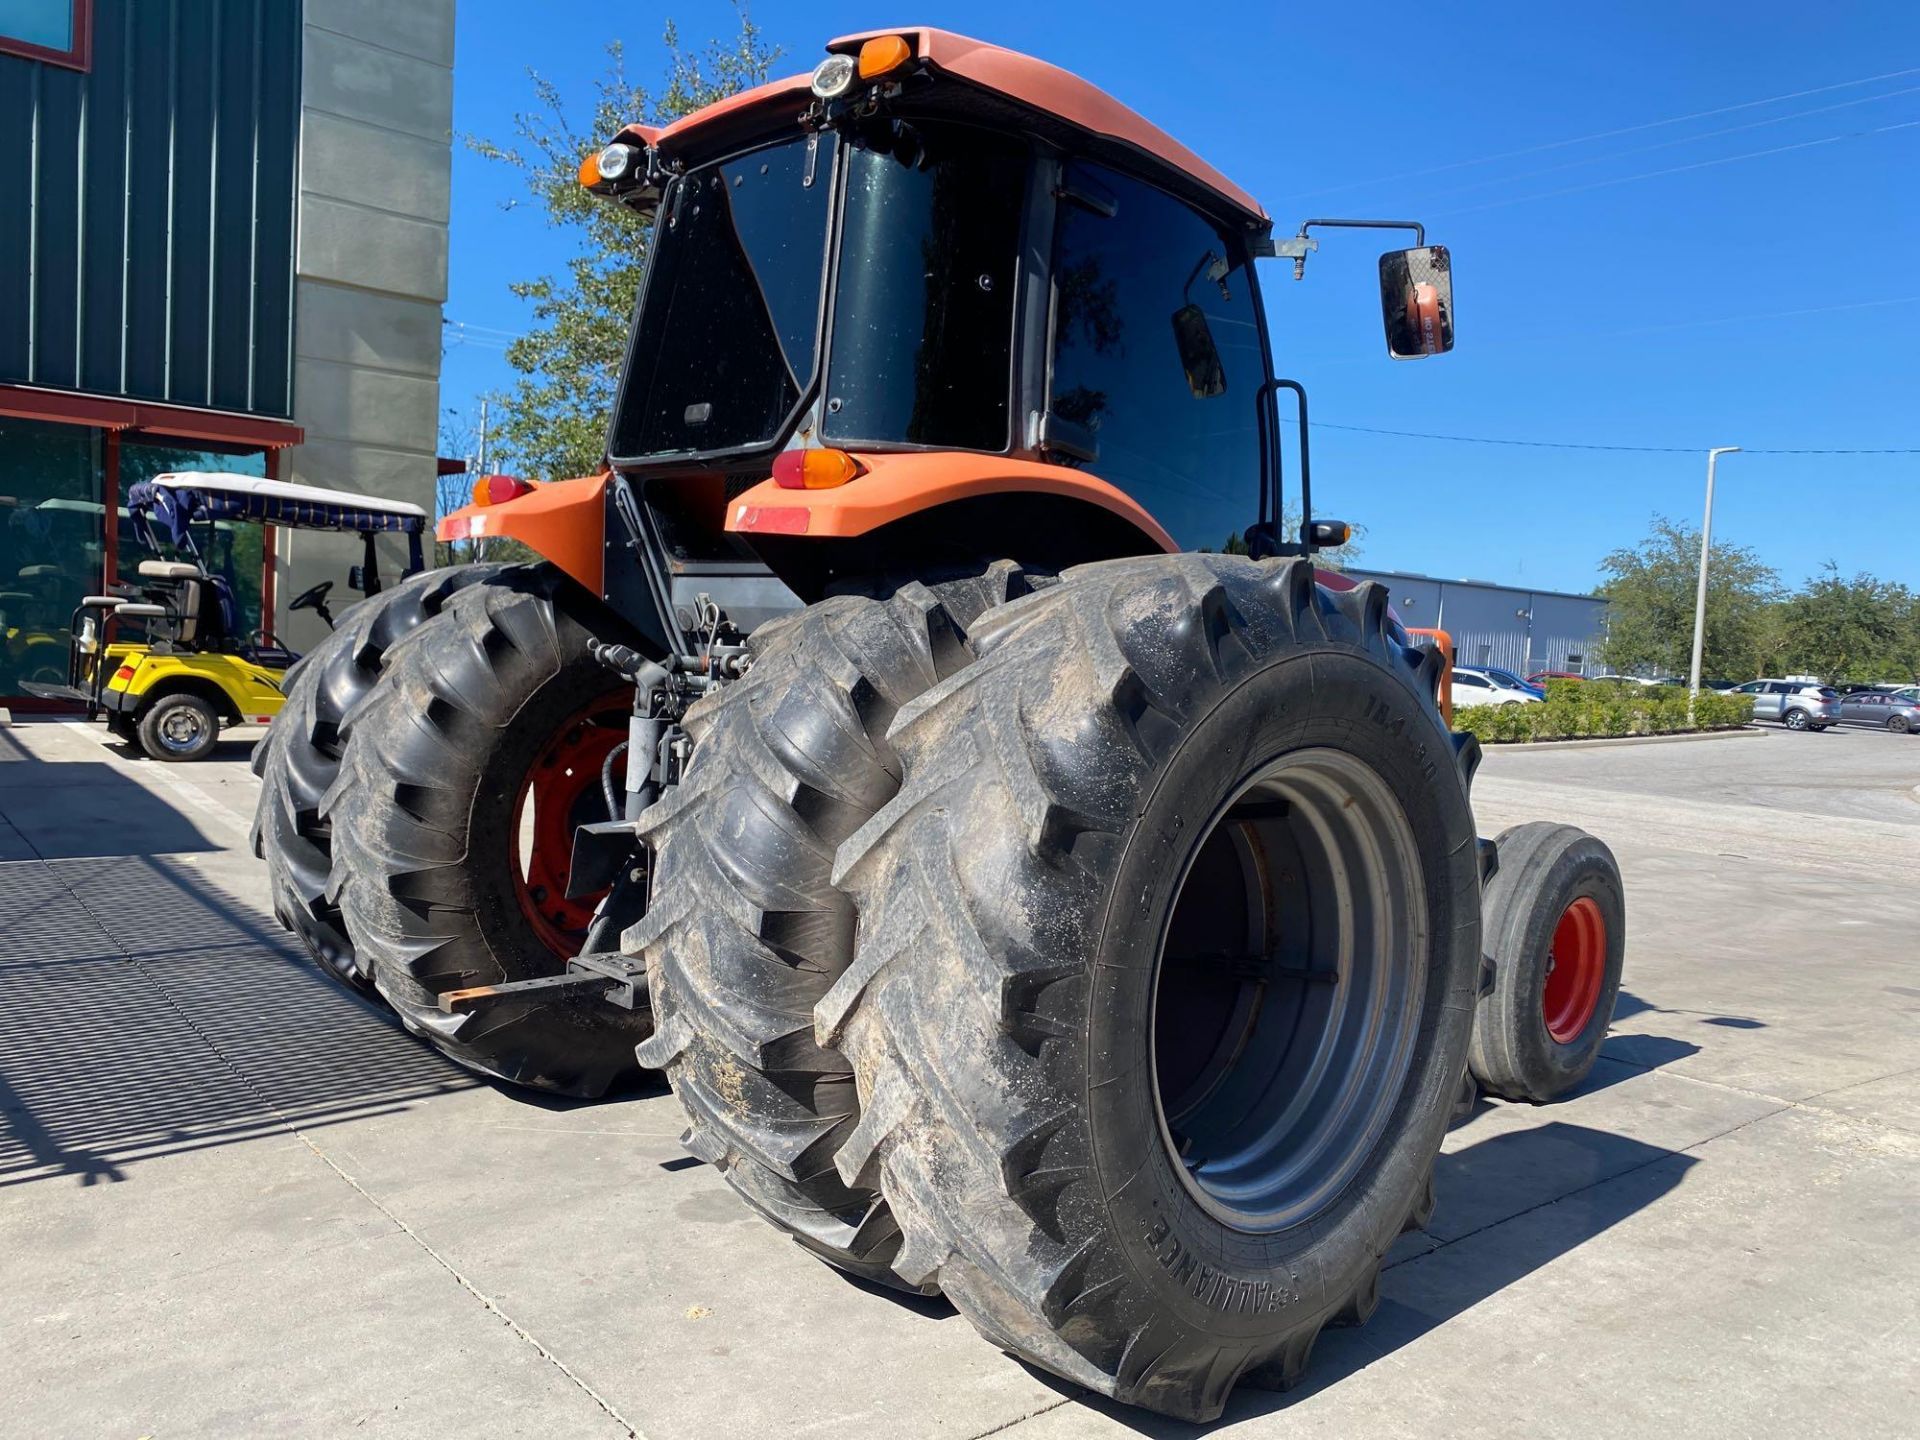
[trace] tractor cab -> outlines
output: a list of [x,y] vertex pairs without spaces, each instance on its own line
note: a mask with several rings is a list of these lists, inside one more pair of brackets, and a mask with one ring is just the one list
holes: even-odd
[[[1085,81],[1038,60],[941,31],[919,29],[837,39],[812,75],[775,82],[663,128],[632,124],[580,169],[587,188],[651,216],[650,257],[607,443],[613,470],[635,483],[677,569],[698,572],[757,556],[805,600],[900,553],[998,554],[1008,530],[1041,537],[1050,564],[1176,549],[1303,554],[1346,534],[1336,522],[1314,529],[1302,441],[1298,531],[1283,534],[1279,392],[1305,393],[1276,374],[1254,260],[1269,255],[1303,260],[1317,243],[1308,230],[1280,242],[1261,203],[1189,150]],[[1446,251],[1423,246],[1382,256],[1382,297],[1389,352],[1404,359],[1451,348],[1453,319]]]
[[[128,540],[144,554],[135,566],[138,584],[83,598],[71,619],[66,683],[29,686],[35,694],[84,704],[89,719],[103,715],[115,732],[159,759],[192,759],[210,750],[223,723],[268,723],[284,703],[280,680],[298,656],[280,644],[270,628],[247,629],[240,620],[236,592],[238,539],[248,527],[265,525],[360,534],[365,560],[350,571],[349,584],[370,597],[382,589],[374,541],[383,532],[408,536],[408,575],[423,569],[424,511],[419,506],[247,475],[212,472],[167,472],[131,487],[125,518]],[[329,579],[307,589],[289,603],[289,609],[312,609],[332,628]]]

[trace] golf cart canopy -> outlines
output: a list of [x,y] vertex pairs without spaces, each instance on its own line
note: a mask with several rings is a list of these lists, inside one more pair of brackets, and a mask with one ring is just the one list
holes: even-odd
[[305,529],[333,530],[356,533],[397,532],[417,535],[425,531],[426,513],[420,506],[358,494],[226,472],[165,472],[132,487],[127,498],[130,510],[159,523],[163,533],[177,545],[183,543],[187,525],[202,519],[246,520]]
[[428,522],[425,510],[413,504],[248,475],[220,472],[165,472],[130,488],[127,504],[136,536],[151,549],[163,541],[180,550],[198,555],[191,528],[196,521],[249,521],[302,529],[358,533],[367,544],[366,576],[374,577],[373,537],[380,533],[405,533],[409,547],[408,575],[423,569],[422,535]]

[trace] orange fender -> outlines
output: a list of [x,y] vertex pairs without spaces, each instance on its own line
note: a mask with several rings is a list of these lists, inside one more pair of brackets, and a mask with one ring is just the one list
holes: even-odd
[[499,536],[519,541],[579,582],[595,596],[604,595],[605,493],[611,475],[604,473],[595,476],[536,484],[532,492],[498,504],[465,506],[444,517],[436,528],[436,537],[443,542],[482,540]]
[[1058,495],[1083,500],[1127,520],[1165,552],[1180,549],[1166,531],[1131,496],[1091,474],[1057,465],[971,453],[931,451],[854,455],[867,473],[831,489],[801,490],[783,488],[770,479],[747,490],[729,504],[724,528],[734,533],[839,538],[860,536],[897,520],[959,500],[1009,493]]

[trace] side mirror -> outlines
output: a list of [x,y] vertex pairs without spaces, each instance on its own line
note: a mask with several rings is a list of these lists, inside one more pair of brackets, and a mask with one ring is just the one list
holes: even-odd
[[1449,251],[1443,246],[1427,246],[1382,254],[1379,263],[1382,309],[1389,352],[1394,359],[1420,358],[1449,352],[1454,346],[1454,322]]
[[1198,305],[1187,304],[1173,314],[1172,323],[1178,351],[1191,393],[1197,398],[1214,398],[1227,390],[1224,367],[1205,314]]
[[365,592],[365,575],[364,566],[356,564],[350,567],[348,574],[348,587],[357,592]]

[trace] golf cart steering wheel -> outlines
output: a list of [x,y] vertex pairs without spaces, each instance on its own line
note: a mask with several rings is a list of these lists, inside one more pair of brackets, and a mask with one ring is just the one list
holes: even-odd
[[288,603],[289,611],[305,608],[320,610],[325,609],[325,601],[333,583],[331,580],[324,580],[302,592]]

